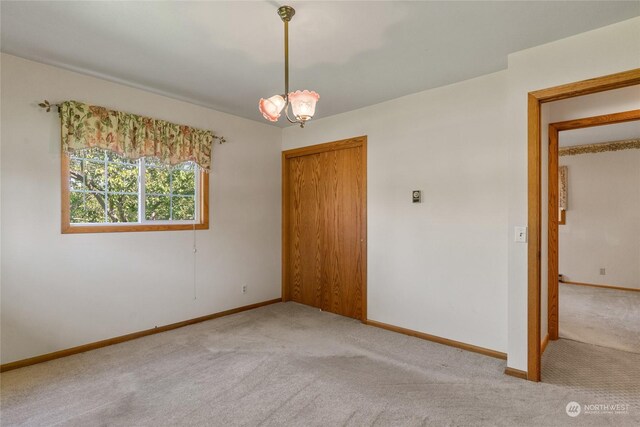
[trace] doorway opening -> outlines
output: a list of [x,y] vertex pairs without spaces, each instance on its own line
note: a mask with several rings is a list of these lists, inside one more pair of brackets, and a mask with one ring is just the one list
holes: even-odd
[[[640,120],[640,110],[629,111],[552,123],[548,126],[549,144],[548,171],[548,271],[548,334],[549,340],[554,341],[560,338],[559,328],[560,320],[559,314],[560,306],[559,300],[560,284],[565,282],[566,292],[577,292],[567,286],[571,285],[599,287],[621,290],[619,286],[598,285],[593,283],[584,283],[584,279],[578,282],[570,277],[564,277],[567,272],[561,272],[559,266],[559,229],[561,225],[566,225],[571,218],[567,219],[568,212],[567,191],[569,176],[569,170],[566,165],[560,165],[560,154],[581,154],[580,149],[585,153],[611,152],[630,148],[634,144],[638,145],[637,134],[635,140],[622,140],[600,144],[585,145],[571,148],[565,146],[560,153],[560,132],[618,124]],[[604,266],[599,273],[604,276],[606,272]],[[606,297],[606,292],[600,291],[602,297]],[[611,207],[612,211],[617,209],[616,205]],[[591,174],[596,173],[592,169]],[[640,289],[629,289],[640,291]],[[600,345],[603,343],[592,343]]]
[[640,68],[624,72],[536,91],[528,93],[528,225],[529,231],[528,254],[528,285],[527,298],[528,302],[527,339],[527,379],[533,381],[541,381],[541,257],[542,227],[542,180],[541,173],[542,167],[541,144],[541,104],[640,84]]

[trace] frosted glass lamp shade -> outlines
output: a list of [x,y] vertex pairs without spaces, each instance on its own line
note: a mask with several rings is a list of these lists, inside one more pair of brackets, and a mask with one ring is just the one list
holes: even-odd
[[315,113],[316,104],[319,99],[319,95],[313,91],[303,90],[305,91],[298,91],[289,93],[288,96],[289,101],[292,107],[292,112],[297,119],[304,122],[312,118]]
[[285,101],[283,97],[279,95],[275,95],[267,99],[261,98],[259,102],[259,110],[262,114],[264,118],[270,121],[274,122],[278,120],[280,116],[280,113],[285,105]]

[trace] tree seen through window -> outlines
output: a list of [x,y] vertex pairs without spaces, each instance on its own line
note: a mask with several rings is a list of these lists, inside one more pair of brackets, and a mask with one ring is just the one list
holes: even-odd
[[136,223],[158,221],[196,221],[197,168],[193,162],[187,162],[173,167],[169,167],[152,158],[145,158],[138,160],[129,160],[107,150],[91,149],[72,155],[69,164],[70,222],[75,224],[86,223]]

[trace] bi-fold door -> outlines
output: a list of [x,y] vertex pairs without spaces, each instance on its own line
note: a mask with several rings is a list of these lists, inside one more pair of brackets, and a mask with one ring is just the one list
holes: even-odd
[[366,136],[283,152],[283,296],[285,301],[290,300],[349,317],[366,320]]

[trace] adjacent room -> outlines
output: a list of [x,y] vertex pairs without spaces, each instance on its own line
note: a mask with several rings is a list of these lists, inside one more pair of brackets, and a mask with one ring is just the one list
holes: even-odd
[[640,79],[640,1],[99,1],[0,1],[0,426],[230,426],[403,426],[448,425],[475,426],[640,425]]
[[628,375],[637,373],[640,333],[640,295],[637,284],[640,279],[640,178],[640,110],[633,109],[640,95],[633,86],[572,99],[553,102],[548,105],[543,123],[548,125],[549,148],[547,155],[548,191],[543,197],[548,203],[547,243],[547,277],[542,308],[544,314],[541,341],[541,352],[545,353],[542,368],[542,382],[587,387],[597,381],[601,387],[621,393],[628,387],[637,394],[634,382]]
[[640,116],[637,120],[593,128],[564,131],[560,133],[560,159],[563,181],[567,194],[564,212],[560,212],[559,257],[560,296],[559,337],[640,354]]

